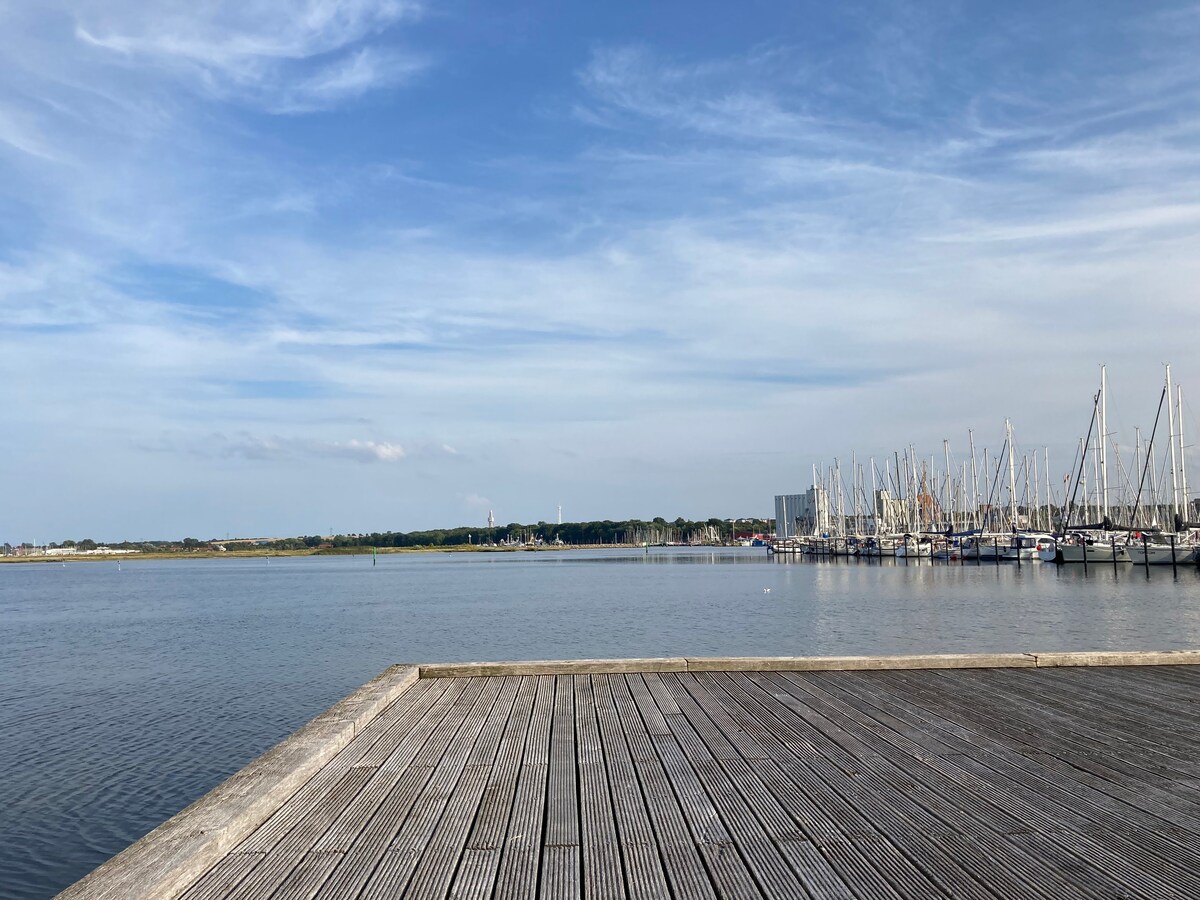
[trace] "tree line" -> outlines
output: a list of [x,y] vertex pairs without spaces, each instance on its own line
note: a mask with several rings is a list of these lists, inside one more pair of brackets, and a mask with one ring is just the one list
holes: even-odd
[[367,547],[376,548],[409,548],[459,546],[489,546],[570,545],[574,546],[664,544],[730,544],[742,537],[769,531],[773,526],[772,521],[763,519],[742,519],[730,521],[713,518],[705,520],[689,520],[679,517],[672,521],[658,517],[648,521],[634,519],[619,521],[607,520],[558,524],[541,521],[534,524],[512,523],[491,528],[462,527],[408,532],[381,532],[327,536],[310,535],[276,541],[269,545],[272,549],[339,548]]
[[[47,544],[49,548],[72,548],[86,552],[101,547],[150,553],[191,552],[225,549],[294,550],[346,550],[354,548],[406,548],[492,546],[572,546],[686,544],[723,545],[773,530],[773,520],[756,518],[689,520],[679,516],[673,520],[657,517],[650,520],[635,519],[561,523],[538,522],[533,524],[513,523],[492,528],[467,526],[407,532],[393,531],[364,534],[306,535],[269,541],[258,541],[186,538],[178,540],[123,541],[101,543],[89,538]],[[15,546],[5,543],[0,549],[4,555],[35,549],[32,544],[25,543]]]

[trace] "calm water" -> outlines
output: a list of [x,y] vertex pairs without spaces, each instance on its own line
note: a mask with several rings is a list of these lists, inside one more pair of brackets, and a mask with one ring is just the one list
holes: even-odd
[[371,557],[317,557],[245,560],[139,561],[0,566],[0,898],[49,897],[173,814],[353,689],[395,662],[688,655],[770,655],[1174,648],[1200,647],[1200,573],[1134,569],[1042,567],[773,562],[760,550],[703,552],[677,550],[491,554],[418,554]]

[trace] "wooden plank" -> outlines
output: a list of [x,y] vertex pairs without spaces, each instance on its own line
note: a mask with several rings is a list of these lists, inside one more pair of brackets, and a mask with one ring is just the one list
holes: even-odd
[[549,767],[550,726],[553,715],[555,682],[553,676],[537,676],[537,692],[530,719],[512,811],[496,881],[496,896],[507,898],[532,898],[536,896],[541,852],[541,840],[545,810],[547,775]]
[[[1100,816],[1104,827],[1121,829],[1132,823],[1147,829],[1161,829],[1169,824],[1195,830],[1197,808],[1190,789],[1173,778],[1159,779],[1144,771],[1136,778],[1122,775],[1118,770],[1137,773],[1137,767],[1124,766],[1122,758],[1127,752],[1123,739],[1118,745],[1121,751],[1114,753],[1112,739],[1104,743],[1104,764],[1078,754],[1069,742],[1062,740],[1051,741],[1045,734],[1036,744],[1026,745],[1021,756],[1012,757],[1025,764],[1020,767],[1048,783],[1049,789],[1062,799],[1061,786],[1064,777],[1078,782],[1070,789],[1069,802],[1086,801],[1085,812],[1094,809],[1091,817]],[[1083,778],[1087,771],[1097,771],[1109,776],[1108,779]],[[1021,696],[1020,705],[1024,707],[1036,702],[1028,696]],[[994,756],[984,755],[979,758],[995,768]],[[997,721],[995,729],[1010,732],[1012,727]],[[1128,789],[1118,785],[1121,781],[1137,787]],[[960,697],[957,701],[959,708],[967,704]],[[1153,796],[1157,796],[1158,804],[1149,802]],[[1015,711],[1014,716],[1023,716],[1023,711]],[[1122,732],[1109,732],[1114,736],[1120,736]],[[1043,748],[1054,752],[1043,753]]]
[[318,851],[314,850],[305,855],[300,864],[292,870],[285,882],[270,896],[272,900],[311,900],[316,897],[322,886],[344,855],[341,851]]
[[446,687],[417,681],[377,717],[367,724],[359,735],[317,773],[311,780],[240,844],[239,851],[249,852],[268,851],[339,783],[348,769],[361,764],[364,756],[372,753],[376,746],[387,746],[390,736],[403,734],[411,730],[428,712],[430,706]]
[[905,897],[921,898],[945,895],[919,868],[876,831],[874,825],[803,760],[815,759],[815,751],[807,744],[789,747],[777,736],[764,727],[765,711],[726,677],[700,674],[696,681],[716,695],[725,698],[724,706],[736,724],[754,738],[769,754],[770,758],[750,760],[748,765],[802,829],[844,882],[866,897],[886,896],[891,889]]
[[[940,834],[934,840],[955,850],[950,855],[969,858],[972,852],[983,849],[978,867],[991,887],[1000,889],[1008,896],[1033,896],[1046,890],[1060,895],[1073,889],[1042,861],[1014,845],[1003,844],[1003,835],[1058,824],[1042,816],[1042,809],[1029,802],[1020,782],[1005,781],[995,786],[965,764],[959,764],[960,755],[916,757],[913,750],[920,750],[901,733],[881,727],[888,716],[876,709],[874,717],[857,711],[853,705],[819,689],[818,682],[829,684],[830,678],[784,676],[784,680],[805,691],[804,699],[853,730],[867,721],[879,731],[863,728],[859,737],[912,776],[911,791],[925,806],[956,827],[953,832]],[[1009,816],[1021,817],[1030,824],[1024,828],[1013,823]],[[981,828],[970,827],[977,820]],[[1000,809],[1008,815],[996,815]]]
[[[763,725],[763,721],[722,687],[712,675],[703,674],[680,679],[694,696],[703,693],[724,712],[729,728],[737,728],[759,751],[749,760],[724,765],[752,807],[761,814],[775,807],[788,818],[783,826],[766,819],[769,831],[812,896],[842,896],[848,890],[862,896],[896,896],[883,872],[862,856],[843,852],[840,856],[824,852],[823,846],[851,847],[848,836],[869,833],[872,826],[838,795],[806,773],[807,789],[789,778],[770,757],[786,755],[786,749]],[[909,896],[935,896],[938,890],[910,862],[907,867],[890,866],[915,889]],[[737,767],[744,767],[752,778],[740,774]]]
[[[769,896],[852,897],[852,892],[815,848],[735,748],[729,737],[740,731],[732,718],[713,696],[699,686],[693,674],[663,676],[664,683],[685,716],[686,726],[703,739],[705,753],[689,757],[690,761],[728,826],[735,842],[743,852],[762,889]],[[758,743],[743,735],[743,743],[752,748],[755,760],[766,758],[766,753]],[[709,711],[728,727],[723,729],[709,716]],[[692,743],[680,740],[685,750]]]
[[[227,895],[231,900],[266,897],[286,881],[292,870],[297,867],[316,842],[374,774],[376,770],[363,767],[354,767],[346,770],[334,790],[314,807],[280,840],[270,849],[248,877],[239,882]],[[327,853],[322,860],[332,859],[335,865],[341,858],[341,854],[331,857]]]
[[760,742],[742,729],[718,695],[708,689],[711,677],[708,673],[690,674],[663,679],[678,702],[681,696],[686,696],[703,713],[694,716],[697,728],[701,733],[714,756],[721,759],[768,759],[769,755]]
[[579,787],[579,807],[583,892],[588,899],[611,900],[626,897],[625,882],[603,747],[599,731],[596,704],[590,676],[582,675],[573,677],[575,734]]
[[[765,687],[761,679],[735,674],[730,679],[758,702],[782,729],[795,728],[807,736],[820,755],[805,757],[803,766],[785,762],[784,771],[794,777],[803,777],[806,771],[814,771],[894,845],[939,885],[939,890],[955,896],[984,898],[993,896],[983,883],[977,880],[970,869],[949,857],[933,840],[937,835],[950,832],[950,828],[902,792],[878,778],[864,763],[870,761],[857,758],[809,720],[820,721],[820,717],[795,702],[787,703]],[[849,740],[838,728],[829,726],[830,731]]]
[[468,765],[455,788],[442,817],[411,880],[406,896],[413,898],[438,898],[446,896],[453,879],[458,861],[464,850],[483,796],[493,776],[493,767],[517,694],[519,678],[503,678],[501,688],[486,722],[467,761]]
[[[762,897],[758,883],[768,883],[783,890],[788,881],[779,875],[788,871],[786,864],[769,847],[769,842],[751,817],[747,817],[730,792],[724,791],[718,795],[705,790],[704,780],[692,765],[678,737],[673,733],[666,735],[655,735],[652,739],[663,769],[677,798],[685,819],[719,893],[742,897]],[[664,714],[657,707],[645,677],[632,676],[628,679],[632,694],[645,720],[650,721],[656,709],[670,728],[686,732],[685,719],[681,714]],[[689,748],[695,755],[706,752],[692,731]],[[735,830],[743,838],[740,846],[731,830]]]
[[555,703],[551,730],[545,825],[542,855],[543,859],[539,887],[539,897],[554,898],[577,898],[581,896],[579,797],[576,777],[574,699],[573,681],[570,675],[555,676]]
[[819,848],[822,855],[859,897],[876,898],[903,898],[919,899],[946,896],[882,836],[861,836],[851,840],[830,841]]
[[[1070,734],[1074,739],[1087,741],[1097,747],[1103,747],[1110,743],[1111,728],[1097,727],[1097,719],[1102,718],[1102,710],[1094,708],[1088,711],[1092,718],[1082,718],[1083,711],[1078,703],[1060,698],[1050,685],[1032,694],[1003,678],[985,686],[990,693],[984,700],[989,704],[1001,704],[1006,716],[1004,722],[1024,723],[1053,734]],[[1172,751],[1139,733],[1122,729],[1124,736],[1123,745],[1138,748],[1146,754],[1146,759],[1155,761],[1159,771],[1173,771],[1183,778],[1193,773],[1182,767]],[[958,684],[947,685],[957,698],[961,699],[963,692],[984,689],[979,683],[968,677]],[[1031,695],[1038,701],[1031,708],[1027,705]],[[1121,728],[1119,720],[1114,726]]]
[[[429,765],[407,765],[401,769],[396,762],[401,775],[382,803],[370,811],[369,817],[347,847],[317,845],[317,849],[345,849],[346,855],[330,877],[330,896],[357,896],[372,878],[377,867],[381,865],[393,840],[417,814],[418,805],[432,793],[444,788],[446,772]],[[478,699],[483,689],[483,679],[466,682],[438,728],[434,730],[427,740],[405,748],[401,758],[406,758],[417,750],[427,758],[443,758],[453,750],[461,748],[460,734],[469,730],[468,715],[472,709],[461,702],[464,697]],[[389,757],[384,766],[393,759]]]
[[453,886],[448,896],[458,900],[488,900],[492,897],[498,865],[498,852],[496,848],[473,848],[469,846],[464,849],[454,876]]
[[404,754],[405,749],[413,746],[412,733],[418,729],[427,735],[431,730],[430,726],[438,724],[461,695],[466,686],[465,682],[446,681],[433,683],[428,692],[417,700],[412,707],[413,712],[419,712],[420,716],[415,722],[397,723],[390,728],[381,739],[372,745],[361,757],[357,764],[401,769],[407,762],[398,762],[395,757],[399,754],[406,760],[412,757]]
[[512,809],[532,711],[537,689],[537,678],[516,676],[518,688],[488,783],[481,798],[479,808],[449,894],[459,900],[486,900],[492,896],[498,872],[505,833]]
[[[407,776],[412,760],[428,742],[443,746],[449,741],[456,719],[445,718],[467,686],[465,682],[449,682],[439,694],[432,695],[432,702],[418,723],[394,745],[373,747],[362,759],[363,766],[369,763],[378,766],[377,773],[343,811],[316,844],[314,849],[347,852],[363,830],[371,827],[376,831],[366,839],[370,846],[381,840],[380,853],[391,836],[390,831],[394,816],[402,813],[393,800],[383,817],[379,818],[389,800],[404,785],[400,797],[406,797],[415,780]],[[417,768],[422,785],[432,771],[431,766]]]
[[690,836],[688,824],[655,750],[630,688],[630,678],[623,676],[610,676],[608,680],[622,730],[631,754],[649,818],[655,834],[663,869],[675,897],[692,897],[715,898],[717,894],[709,877],[704,858]]
[[491,765],[485,766],[467,766],[455,786],[454,792],[445,806],[435,828],[422,848],[415,840],[411,847],[416,856],[416,864],[408,884],[399,886],[405,898],[444,898],[454,877],[458,861],[464,851],[467,837],[476,811],[491,774]]
[[607,775],[618,839],[629,894],[633,897],[667,900],[670,894],[649,815],[621,725],[608,676],[594,674],[591,678],[592,693],[603,754],[607,769]]
[[247,852],[235,851],[224,857],[218,862],[182,895],[181,900],[219,900],[227,895],[258,863],[265,854],[261,852]]
[[1032,680],[1013,677],[1006,679],[1016,691],[1036,691],[1042,702],[1057,702],[1069,713],[1079,705],[1089,711],[1089,722],[1116,722],[1117,726],[1136,735],[1139,740],[1158,751],[1166,749],[1191,754],[1200,749],[1200,737],[1190,725],[1197,710],[1191,697],[1172,696],[1164,679],[1154,675],[1162,670],[1156,667],[1140,670],[1124,667],[1112,669],[1059,669],[1041,672],[1044,677]]
[[[324,766],[317,774],[240,843],[234,852],[253,855],[257,866],[268,866],[267,870],[257,872],[245,881],[251,890],[265,890],[264,885],[275,884],[284,876],[289,865],[278,857],[267,860],[268,853],[318,807],[325,807],[319,821],[326,819],[331,796],[335,805],[348,799],[342,795],[348,774],[357,766],[362,757],[390,733],[410,728],[426,714],[432,701],[444,691],[444,686],[416,682],[363,728],[357,737]],[[307,849],[302,836],[299,842],[293,838],[291,854],[296,859]],[[365,780],[361,775],[352,776],[352,783],[361,788]],[[224,894],[212,896],[228,896],[235,886],[229,885]],[[310,828],[315,820],[310,818]]]
[[[1199,887],[1188,865],[1180,865],[1181,860],[1195,864],[1194,835],[1186,845],[1164,832],[1137,830],[1130,834],[1129,824],[1120,817],[1106,816],[1103,807],[1092,806],[1080,793],[1087,793],[1080,784],[1063,787],[1060,778],[1049,774],[1042,780],[1033,779],[1034,788],[1022,780],[1029,770],[1014,766],[1013,778],[1003,784],[1002,793],[1014,802],[1046,810],[1054,822],[1041,831],[1062,850],[1077,855],[1093,871],[1113,875],[1135,890],[1156,879],[1166,880],[1193,893]],[[995,769],[1005,769],[1005,763],[996,756],[988,757],[980,747],[972,753],[955,756],[955,762],[960,769],[986,779],[995,775],[980,759],[986,757]],[[959,700],[973,712],[977,700],[963,697]],[[999,720],[991,720],[994,727],[1004,727]],[[1027,697],[1026,701],[1036,703],[1035,698]],[[1097,824],[1100,818],[1107,824]]]
[[[1045,734],[1030,733],[1028,741],[1002,742],[989,735],[967,729],[913,704],[912,700],[894,693],[881,693],[881,688],[873,679],[861,680],[850,676],[846,681],[863,700],[872,703],[881,716],[896,718],[931,735],[940,735],[956,752],[976,756],[984,764],[1017,777],[1027,777],[1060,783],[1076,781],[1089,791],[1098,791],[1138,809],[1133,818],[1147,828],[1160,828],[1174,825],[1194,830],[1200,828],[1200,809],[1175,782],[1169,788],[1154,786],[1143,774],[1139,777],[1081,755],[1077,746],[1067,741],[1047,741]],[[1107,748],[1104,757],[1111,761],[1115,755]],[[1062,758],[1052,752],[1056,747],[1062,747]]]
[[[467,767],[467,763],[491,713],[504,680],[498,678],[470,679],[480,687],[476,692],[471,684],[456,707],[467,710],[461,726],[450,745],[436,757],[427,753],[429,745],[415,758],[415,762],[438,760],[436,767],[413,806],[410,814],[394,838],[360,895],[364,900],[385,900],[404,893],[421,859],[429,850],[431,841],[461,779],[465,777],[469,780],[464,792],[468,802],[477,801],[489,773],[478,767]],[[469,699],[473,693],[477,697],[473,702]]]

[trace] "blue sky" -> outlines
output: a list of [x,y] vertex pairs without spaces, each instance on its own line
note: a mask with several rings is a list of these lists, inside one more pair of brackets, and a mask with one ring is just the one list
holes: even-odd
[[202,4],[171,0],[0,0],[0,372],[5,379],[0,540],[126,539],[419,529],[497,520],[576,519],[770,514],[772,495],[806,488],[811,465],[908,447],[939,455],[944,438],[964,457],[968,430],[997,451],[1009,416],[1023,449],[1048,447],[1057,473],[1086,429],[1100,363],[1109,365],[1112,425],[1126,445],[1153,421],[1164,361],[1187,391],[1198,390],[1195,343],[1200,331],[1200,6],[1193,3],[429,3],[400,0],[263,0]]

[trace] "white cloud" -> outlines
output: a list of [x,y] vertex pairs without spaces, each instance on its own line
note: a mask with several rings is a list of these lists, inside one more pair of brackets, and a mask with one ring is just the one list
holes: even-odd
[[254,461],[272,461],[314,459],[342,459],[365,463],[397,463],[409,456],[403,446],[391,442],[357,439],[342,441],[331,441],[309,438],[254,434],[247,431],[232,434],[216,433],[200,438],[187,438],[169,435],[152,442],[141,442],[141,449],[174,454],[183,451],[200,455],[242,459]]
[[403,19],[417,17],[422,4],[392,0],[261,0],[199,4],[184,0],[153,0],[124,6],[105,1],[78,6],[76,33],[88,43],[124,54],[188,60],[206,68],[230,72],[235,78],[264,59],[303,59],[328,53],[359,41]]
[[365,461],[394,462],[404,459],[407,454],[402,446],[393,443],[370,441],[351,440],[347,442],[324,445],[325,452],[332,456],[345,456]]
[[278,0],[207,4],[159,0],[151,7],[91,3],[76,11],[76,37],[86,45],[109,53],[111,61],[136,65],[149,62],[176,74],[201,92],[218,98],[250,103],[270,111],[290,113],[324,109],[372,90],[398,85],[427,64],[420,55],[371,46],[371,42],[398,23],[416,20],[422,14],[422,4],[403,0],[308,0],[300,4]]
[[34,125],[29,122],[27,117],[14,109],[0,107],[0,143],[30,156],[46,161],[55,161],[56,157]]
[[324,108],[346,99],[358,97],[370,90],[399,83],[424,66],[422,62],[395,54],[385,54],[369,48],[363,48],[333,62],[296,83],[290,89],[291,101],[298,111],[306,108]]

